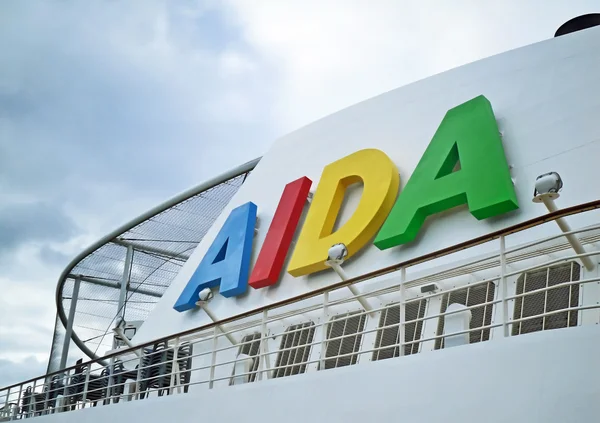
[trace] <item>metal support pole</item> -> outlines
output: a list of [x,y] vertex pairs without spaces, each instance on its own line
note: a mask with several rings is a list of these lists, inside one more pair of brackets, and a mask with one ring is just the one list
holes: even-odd
[[[365,298],[359,296],[360,294],[354,285],[348,285],[347,288],[351,291],[352,295],[356,297],[356,299],[368,313],[372,314],[372,309]],[[333,261],[330,261],[325,263],[330,266],[338,275],[344,281],[348,279],[347,275],[345,273],[339,264]]]
[[108,373],[106,376],[106,382],[104,382],[106,387],[106,399],[108,402],[108,404],[115,402],[113,396],[114,391],[116,398],[116,392],[118,392],[118,387],[115,389],[113,389],[113,382],[115,370],[115,358],[116,357],[112,356],[109,361]]
[[[566,233],[565,236],[567,240],[575,252],[580,255],[587,253],[575,234],[568,233],[572,231],[569,225],[563,217],[555,219],[555,221],[563,233]],[[545,195],[540,195],[541,199],[544,204],[550,213],[554,212],[558,210],[553,199],[549,196]],[[592,271],[594,268],[594,264],[589,256],[578,257],[588,271]]]
[[505,245],[505,238],[502,234],[499,238],[500,244],[500,282],[501,295],[502,317],[503,337],[509,337],[508,318],[508,312],[507,293],[506,268]]
[[[405,353],[405,349],[404,345],[405,341],[405,329],[406,299],[405,289],[406,273],[406,268],[402,267],[400,275],[400,288],[399,317],[399,349],[400,347],[399,354],[402,357]],[[411,343],[411,351],[413,345],[415,345]],[[412,338],[411,341],[415,341]]]
[[137,368],[137,372],[135,384],[135,395],[132,397],[137,401],[140,397],[141,399],[140,391],[141,393],[142,374],[142,370],[144,367],[144,352],[141,348],[137,354],[139,358],[139,362]]
[[117,349],[118,344],[117,344],[119,337],[126,345],[131,346],[131,342],[127,342],[127,338],[121,329],[121,325],[125,320],[125,307],[130,279],[133,257],[133,248],[130,244],[127,248],[121,283],[120,284],[120,293],[115,317],[117,326],[114,330],[117,336],[113,337],[113,349]]
[[2,404],[2,409],[0,409],[0,418],[7,417],[11,417],[10,402],[10,396],[11,388],[9,388],[6,393],[4,401],[4,404]]
[[259,364],[258,379],[259,381],[263,379],[263,374],[265,374],[265,379],[269,379],[270,377],[269,373],[270,369],[270,359],[268,355],[268,335],[267,330],[268,310],[264,310],[262,314],[261,325],[261,340],[260,347]]
[[19,393],[18,395],[16,405],[17,403],[17,412],[18,412],[21,402],[23,387],[22,383],[19,387]]
[[112,240],[115,244],[123,246],[128,248],[131,247],[137,251],[142,252],[168,257],[172,259],[185,262],[189,259],[189,255],[184,254],[180,253],[175,253],[172,251],[167,250],[149,246],[134,243],[118,238]]
[[85,366],[86,370],[85,380],[83,388],[83,396],[81,401],[82,403],[82,408],[85,408],[88,393],[90,376],[91,370],[91,363]]
[[172,364],[171,383],[170,381],[171,387],[168,394],[173,394],[176,386],[179,395],[181,393],[180,376],[180,369],[179,365],[178,354],[180,343],[180,337],[176,337],[173,349],[174,353],[173,354]]
[[124,307],[127,294],[127,289],[129,285],[133,256],[133,248],[130,244],[127,248],[126,256],[122,278],[120,289],[120,293],[117,314],[120,317],[124,319],[125,315],[125,311]]
[[[73,279],[80,278],[81,281],[106,287],[120,290],[121,286],[120,282],[114,282],[109,280],[86,276],[84,275],[79,275],[69,274],[68,277]],[[135,288],[128,287],[127,292],[132,292],[157,298],[161,298],[163,296],[155,291],[144,289],[143,286],[139,286]]]
[[231,343],[233,345],[237,345],[237,341],[236,340],[231,334],[226,332],[222,326],[223,325],[217,324],[218,320],[216,317],[204,302],[199,302],[196,304],[202,308],[202,309],[216,325],[216,329],[217,327],[225,336]]
[[327,341],[327,333],[328,311],[329,295],[329,291],[325,291],[323,294],[322,320],[321,325],[321,348],[320,355],[319,370],[324,370],[325,368],[326,351]]
[[[120,327],[114,327],[113,330],[119,339],[120,339],[126,344],[128,348],[135,348],[135,345],[128,339],[124,333],[122,328]],[[139,357],[141,358],[142,357],[142,353],[137,349],[136,348],[133,352]]]
[[74,319],[77,303],[78,298],[81,279],[77,277],[74,282],[69,311],[69,313],[64,341],[62,351],[60,363],[60,370],[66,368],[67,358],[69,350],[70,343],[73,330],[73,325]]
[[211,362],[209,374],[209,389],[212,389],[214,385],[215,372],[216,364],[216,357],[218,344],[217,329],[216,325],[213,329],[212,347],[211,358]]

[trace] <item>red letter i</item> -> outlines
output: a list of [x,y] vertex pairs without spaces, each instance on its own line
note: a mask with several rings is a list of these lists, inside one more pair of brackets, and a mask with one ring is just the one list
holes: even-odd
[[269,229],[248,283],[252,288],[257,289],[273,285],[277,283],[287,254],[306,201],[312,182],[305,176],[287,184],[281,197]]

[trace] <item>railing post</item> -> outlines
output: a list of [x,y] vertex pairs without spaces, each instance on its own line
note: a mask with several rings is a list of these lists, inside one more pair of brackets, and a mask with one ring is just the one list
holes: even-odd
[[[23,387],[22,383],[20,386],[19,384],[19,391],[17,399],[17,415],[19,414],[19,410],[21,402],[22,393]],[[15,417],[11,420],[15,420],[16,419],[16,415]]]
[[89,386],[89,382],[91,369],[91,362],[90,364],[86,366],[86,375],[84,384],[83,388],[82,403],[82,408],[85,408],[85,403],[87,399],[88,390]]
[[216,358],[216,352],[218,344],[217,331],[218,333],[218,331],[216,324],[213,328],[213,336],[212,345],[211,360],[209,380],[209,389],[213,388],[215,372]]
[[323,304],[322,311],[323,309],[321,326],[322,330],[321,337],[321,346],[320,357],[319,370],[324,370],[325,368],[326,343],[327,337],[326,329],[327,329],[326,322],[327,324],[328,314],[329,291],[325,291],[323,294]]
[[[115,360],[114,356],[109,359],[109,365],[107,373],[106,390],[106,400],[109,405],[114,401],[112,393],[113,391],[113,384],[115,365],[114,366]],[[118,385],[114,390],[115,394],[119,389]]]
[[501,234],[499,238],[500,246],[500,279],[501,297],[502,319],[503,337],[509,337],[508,316],[507,289],[506,274],[506,266],[505,243],[505,236]]
[[0,417],[5,417],[5,413],[9,418],[11,413],[10,406],[10,394],[11,388],[8,388],[6,392],[4,404],[0,410],[2,414]]
[[405,339],[405,313],[406,307],[405,302],[406,298],[405,290],[406,268],[402,266],[400,274],[400,282],[399,293],[400,297],[399,306],[399,329],[398,333],[399,341],[399,355],[401,356],[405,355],[404,347]]
[[28,408],[29,408],[30,413],[32,411],[31,417],[35,417],[36,412],[37,408],[36,389],[37,387],[37,379],[36,379],[33,384],[31,396]]
[[44,388],[45,394],[44,401],[42,414],[49,414],[50,408],[49,404],[50,392],[52,384],[51,381],[49,381],[46,377],[45,382]]
[[175,387],[177,387],[177,391],[180,395],[181,391],[180,380],[180,371],[178,363],[178,351],[180,343],[180,339],[178,336],[175,340],[172,368],[171,380],[170,382],[171,386],[169,394],[173,394]]
[[9,416],[11,421],[17,420],[18,415],[19,417],[20,409],[20,394],[22,387],[22,385],[21,385],[19,390],[19,394],[17,402],[11,409],[10,412],[10,416]]
[[262,314],[261,329],[261,337],[259,353],[259,358],[258,379],[259,381],[263,379],[263,373],[267,372],[266,373],[266,379],[270,379],[269,369],[270,371],[270,359],[268,355],[268,348],[267,344],[268,340],[267,334],[267,330],[268,310],[265,309]]
[[132,397],[136,400],[139,400],[141,394],[142,374],[143,367],[144,361],[144,350],[143,348],[139,348],[140,353],[139,354],[139,363],[137,371],[135,395]]

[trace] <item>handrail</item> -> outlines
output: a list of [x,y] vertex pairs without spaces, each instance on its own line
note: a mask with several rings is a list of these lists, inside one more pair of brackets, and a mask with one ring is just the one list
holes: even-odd
[[[213,322],[163,337],[137,345],[133,348],[121,349],[101,358],[106,359],[130,353],[162,341],[167,341],[173,338],[180,338],[196,332],[213,328],[217,325],[222,325],[260,313],[272,308],[276,308],[288,305],[332,291],[362,281],[391,273],[417,264],[453,253],[508,235],[538,226],[556,219],[593,210],[600,209],[600,199],[562,209],[533,218],[494,232],[445,248],[373,271],[293,297],[257,308]],[[76,365],[42,376],[48,378],[68,372],[77,368],[101,362],[100,358]],[[39,380],[40,376],[1,388],[1,392],[12,388]]]

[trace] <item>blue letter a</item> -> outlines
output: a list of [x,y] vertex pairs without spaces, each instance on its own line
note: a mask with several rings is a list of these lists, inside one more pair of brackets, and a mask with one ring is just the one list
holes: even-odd
[[252,246],[257,212],[257,206],[251,202],[249,202],[232,210],[226,221],[178,299],[173,308],[179,312],[189,310],[194,308],[201,290],[207,287],[213,288],[220,285],[220,294],[226,297],[236,296],[245,292],[247,288]]

